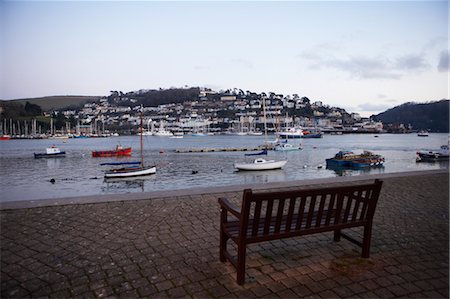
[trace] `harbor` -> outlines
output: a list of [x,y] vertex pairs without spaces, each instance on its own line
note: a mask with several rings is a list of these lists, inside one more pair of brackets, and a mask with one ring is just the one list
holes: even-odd
[[[35,200],[73,196],[107,195],[206,187],[216,187],[250,183],[267,183],[331,177],[439,169],[448,169],[449,161],[424,162],[416,163],[416,151],[438,149],[448,141],[448,134],[430,134],[428,138],[418,137],[414,134],[383,134],[376,138],[372,135],[353,134],[355,135],[327,135],[319,139],[301,139],[289,140],[290,144],[302,146],[302,150],[286,151],[269,150],[266,156],[257,156],[267,160],[288,161],[281,169],[262,171],[236,171],[235,165],[254,161],[255,157],[246,155],[257,153],[265,141],[264,136],[208,136],[204,137],[186,136],[181,139],[151,136],[144,136],[144,150],[143,155],[147,164],[156,166],[156,174],[132,179],[104,179],[105,172],[112,167],[100,164],[109,163],[125,163],[139,161],[139,136],[124,136],[105,138],[86,138],[63,140],[15,140],[1,141],[0,161],[5,171],[0,174],[0,187],[5,191],[0,201]],[[366,150],[381,155],[386,159],[381,167],[354,169],[327,167],[326,159],[334,157],[341,150],[351,150],[358,154]],[[132,149],[131,155],[112,157],[93,157],[91,152],[114,150],[118,145]],[[35,159],[33,153],[43,152],[54,144],[65,156],[57,158]],[[275,135],[268,135],[268,141],[274,139]]]
[[[31,201],[2,204],[1,217],[1,236],[2,266],[1,270],[2,298],[45,297],[67,298],[72,297],[183,297],[187,298],[234,297],[323,297],[327,298],[350,297],[392,298],[396,297],[423,298],[448,298],[448,243],[448,171],[423,171],[350,177],[340,177],[266,184],[252,184],[215,188],[199,188],[187,190],[68,198],[61,200]],[[240,286],[235,283],[236,273],[232,265],[219,262],[219,212],[218,197],[226,197],[239,206],[243,187],[251,187],[257,190],[319,186],[331,186],[352,182],[356,183],[381,178],[384,183],[375,215],[370,259],[362,259],[356,246],[348,241],[332,242],[333,235],[329,233],[275,241],[249,247],[245,285]],[[361,231],[351,231],[352,236],[360,237]]]

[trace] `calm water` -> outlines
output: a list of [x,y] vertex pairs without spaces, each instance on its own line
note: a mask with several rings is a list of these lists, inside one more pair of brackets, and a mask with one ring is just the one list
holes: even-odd
[[[282,152],[270,151],[266,159],[288,159],[288,164],[280,170],[256,172],[236,172],[233,166],[234,162],[251,161],[251,157],[245,157],[243,152],[197,153],[174,153],[175,149],[215,147],[247,147],[260,145],[265,141],[263,136],[216,136],[200,137],[186,136],[182,139],[174,139],[150,136],[146,137],[144,153],[146,164],[157,164],[157,174],[143,178],[123,180],[107,181],[103,180],[103,171],[109,166],[99,166],[101,162],[138,160],[139,136],[80,139],[68,139],[66,143],[61,140],[18,140],[0,141],[0,187],[2,191],[1,201],[24,200],[76,196],[135,192],[255,183],[259,183],[331,177],[342,175],[356,175],[368,173],[383,173],[448,168],[448,162],[432,163],[415,163],[415,152],[422,149],[435,150],[448,142],[448,134],[432,134],[428,137],[419,137],[415,134],[405,134],[401,135],[381,134],[376,138],[372,135],[358,134],[350,135],[326,135],[321,139],[298,139],[290,142],[294,144],[302,143],[302,151]],[[338,151],[343,149],[351,150],[357,153],[366,149],[382,155],[386,158],[385,167],[368,170],[349,170],[342,172],[325,169],[325,159],[333,156]],[[91,150],[113,149],[119,143],[133,148],[133,156],[129,158],[91,158]],[[66,158],[34,159],[33,153],[42,152],[53,143],[66,152]],[[50,183],[51,178],[56,180],[55,184]]]

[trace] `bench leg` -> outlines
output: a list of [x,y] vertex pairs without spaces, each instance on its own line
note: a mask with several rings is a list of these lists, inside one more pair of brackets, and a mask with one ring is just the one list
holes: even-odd
[[237,282],[239,285],[243,285],[245,281],[245,269],[246,249],[246,244],[241,244],[243,243],[239,244],[238,243],[237,263]]
[[226,253],[227,247],[227,241],[229,238],[223,231],[221,226],[220,231],[220,238],[219,253],[220,261],[222,262],[226,262],[225,251]]
[[340,242],[341,234],[341,230],[334,230],[334,241],[338,242],[339,240]]
[[364,226],[364,231],[362,249],[362,257],[365,258],[369,258],[370,251],[371,235],[372,230],[372,226],[371,224],[369,225]]

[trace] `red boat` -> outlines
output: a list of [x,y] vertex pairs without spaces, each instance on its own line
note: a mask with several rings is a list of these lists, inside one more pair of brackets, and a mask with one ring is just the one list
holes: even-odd
[[125,148],[119,145],[117,145],[115,150],[99,151],[93,151],[92,153],[92,157],[106,157],[125,156],[131,156],[131,147]]

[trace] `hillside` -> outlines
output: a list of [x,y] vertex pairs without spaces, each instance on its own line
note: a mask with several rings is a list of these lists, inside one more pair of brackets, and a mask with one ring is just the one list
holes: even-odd
[[80,106],[88,102],[93,102],[101,98],[99,96],[46,96],[48,97],[33,98],[21,99],[6,101],[4,101],[10,104],[20,104],[25,105],[27,101],[32,104],[40,106],[43,111],[47,111],[63,109],[70,107]]
[[396,125],[400,124],[411,125],[413,130],[427,130],[431,132],[449,132],[449,100],[442,100],[439,101],[421,104],[410,102],[395,107],[372,117],[374,119],[382,122],[387,125],[391,124]]

